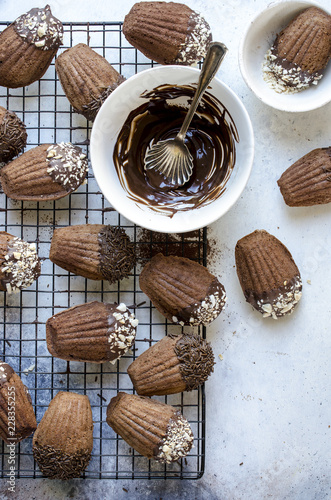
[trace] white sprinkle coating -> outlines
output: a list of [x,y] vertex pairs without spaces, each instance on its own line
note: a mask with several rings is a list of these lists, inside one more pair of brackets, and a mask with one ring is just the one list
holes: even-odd
[[206,55],[209,44],[211,41],[211,31],[209,25],[199,13],[193,13],[190,17],[189,24],[194,26],[193,30],[188,32],[185,42],[180,46],[178,54],[175,61],[176,64],[192,65],[201,59]]
[[[287,314],[291,314],[293,312],[294,308],[301,298],[302,294],[302,282],[300,276],[296,276],[292,284],[277,295],[272,301],[268,302],[262,299],[257,301],[257,307],[259,311],[263,314],[263,317],[272,317],[273,319],[277,319]],[[289,283],[284,282],[284,287]]]
[[46,157],[46,161],[48,164],[47,172],[52,178],[56,182],[60,184],[70,192],[78,188],[86,177],[88,170],[88,161],[86,155],[82,154],[80,148],[68,142],[68,143],[62,142],[48,148]]
[[[125,304],[122,303],[117,306],[116,311],[112,312],[108,320],[110,326],[108,331],[109,333],[108,341],[110,345],[110,350],[116,357],[110,363],[115,363],[120,357],[124,355],[133,344],[135,340],[136,332],[136,328],[138,324],[138,319],[136,319],[134,314],[127,308]],[[114,324],[113,317],[116,320]]]
[[273,51],[273,49],[269,49],[266,54],[262,65],[263,77],[264,79],[271,89],[278,93],[291,94],[305,90],[312,85],[316,85],[322,77],[322,74],[310,74],[302,70],[302,69],[299,65],[292,63],[287,63],[290,67],[286,68],[276,56]]
[[39,275],[39,260],[35,246],[22,240],[17,237],[15,237],[8,242],[8,259],[6,255],[1,271],[9,281],[6,283],[7,293],[17,293],[22,289],[31,286],[33,282]]
[[161,462],[168,463],[174,462],[181,458],[186,456],[190,450],[191,450],[194,438],[191,428],[186,418],[178,411],[174,419],[170,419],[166,434],[159,446],[159,450],[156,459]]

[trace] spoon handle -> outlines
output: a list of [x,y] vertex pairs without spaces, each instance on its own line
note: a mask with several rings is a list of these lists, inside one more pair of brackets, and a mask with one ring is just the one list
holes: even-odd
[[184,139],[194,114],[195,113],[203,94],[209,84],[214,77],[228,49],[223,43],[215,41],[210,44],[201,70],[197,87],[191,104],[177,137],[182,140]]

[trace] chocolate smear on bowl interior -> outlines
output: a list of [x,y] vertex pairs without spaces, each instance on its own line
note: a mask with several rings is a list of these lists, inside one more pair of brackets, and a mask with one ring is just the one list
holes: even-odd
[[186,137],[186,144],[193,158],[193,173],[189,181],[175,190],[166,177],[154,170],[145,171],[144,162],[146,151],[154,142],[176,137],[187,112],[187,106],[194,94],[195,88],[191,85],[176,86],[164,84],[149,92],[145,91],[141,97],[147,100],[129,114],[119,134],[114,148],[113,161],[122,187],[127,193],[129,198],[139,206],[146,206],[157,212],[171,217],[176,213],[190,210],[207,205],[222,195],[236,162],[236,150],[235,143],[239,141],[238,131],[228,110],[210,93],[206,91],[194,116]]

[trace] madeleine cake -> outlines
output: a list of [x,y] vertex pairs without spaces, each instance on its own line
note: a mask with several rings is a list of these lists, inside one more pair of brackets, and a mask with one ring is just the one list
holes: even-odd
[[65,480],[79,477],[85,470],[90,460],[93,444],[93,427],[92,412],[89,400],[87,396],[71,392],[58,392],[49,405],[37,428],[33,438],[33,455],[43,475],[52,479],[61,479]]
[[191,391],[195,389],[205,382],[213,371],[215,362],[212,348],[210,344],[198,335],[194,334],[183,334],[178,336],[167,336],[163,338],[144,352],[129,366],[127,371],[138,394],[146,396],[174,394],[184,391]]
[[3,167],[0,173],[2,186],[3,190],[8,197],[17,200],[33,201],[54,200],[64,197],[77,189],[85,180],[88,170],[88,163],[86,155],[82,152],[81,148],[70,143],[62,142],[54,145],[46,144],[31,149]]
[[60,312],[48,319],[46,323],[46,337],[48,350],[53,356],[70,361],[96,362],[100,363],[109,361],[113,363],[127,352],[134,344],[138,321],[124,303],[118,304],[108,304],[95,301],[75,306]]
[[326,147],[313,150],[298,160],[285,171],[277,182],[286,204],[292,207],[307,206],[330,203],[331,201],[331,147]]
[[67,97],[75,112],[81,114],[89,120],[93,121],[106,98],[125,80],[105,58],[85,44],[81,43],[68,49],[58,56],[55,64],[61,85]]
[[292,313],[302,295],[302,283],[300,273],[288,249],[275,237],[264,230],[257,230],[238,240],[235,250],[235,255],[238,277],[247,302],[266,317],[278,318]]
[[129,43],[139,50],[147,57],[161,64],[172,64],[191,65],[197,62],[205,56],[212,38],[210,26],[202,16],[184,4],[172,2],[139,2],[133,5],[130,11],[125,17],[123,27],[123,32]]
[[52,239],[49,258],[52,262],[66,270],[78,275],[94,280],[107,280],[111,283],[128,276],[136,262],[135,248],[133,244],[123,228],[108,225],[98,224],[86,224],[65,227],[55,229]]
[[49,4],[44,8],[34,8],[19,17],[0,34],[0,85],[11,88],[23,87],[29,85],[42,77],[50,65],[59,47],[63,42],[63,27],[61,22],[53,16]]
[[278,34],[274,43],[271,48],[267,51],[263,65],[263,75],[264,79],[272,89],[279,93],[295,93],[306,89],[312,85],[316,85],[323,76],[323,72],[331,56],[331,16],[319,8],[315,7],[311,7],[304,10],[297,16]]
[[132,395],[123,392],[119,392],[116,397],[112,398],[107,408],[107,416],[106,420],[109,426],[117,433],[133,448],[142,455],[160,462],[167,463],[174,462],[186,456],[192,448],[194,436],[188,421],[177,409],[169,405],[142,396]]
[[155,307],[168,319],[174,323],[182,325],[207,325],[219,315],[225,305],[226,297],[224,288],[217,278],[210,273],[205,267],[194,261],[184,257],[168,256],[158,253],[144,267],[140,275],[139,281],[141,289],[150,299]]

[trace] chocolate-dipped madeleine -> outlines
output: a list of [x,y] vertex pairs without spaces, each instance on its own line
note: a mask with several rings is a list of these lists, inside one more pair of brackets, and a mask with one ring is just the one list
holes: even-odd
[[39,259],[37,253],[35,243],[30,243],[26,242],[21,239],[1,230],[0,235],[0,290],[9,292],[9,294],[17,292],[32,285],[33,282],[39,277],[41,268]]
[[48,68],[59,47],[63,42],[63,27],[61,22],[53,16],[48,4],[43,8],[34,8],[19,17],[0,34],[0,85],[11,88],[23,87],[29,85],[42,77]]
[[6,163],[12,160],[16,156],[22,152],[26,145],[27,139],[26,126],[18,117],[15,113],[4,108],[5,107],[0,106],[0,163]]
[[282,175],[278,181],[278,185],[283,196],[285,203],[291,207],[308,206],[331,203],[331,147],[326,147],[313,150],[298,160],[287,169]]
[[191,391],[204,383],[213,371],[214,361],[214,355],[211,345],[197,334],[183,334],[178,336],[167,336],[163,338],[144,352],[129,366],[127,371],[138,394],[146,396],[174,394],[184,391]]
[[58,392],[51,402],[38,426],[33,438],[33,455],[43,475],[52,479],[61,479],[65,480],[79,477],[85,470],[90,460],[93,444],[93,427],[92,412],[89,400],[87,396],[71,392]]
[[73,47],[66,50],[58,56],[55,64],[61,85],[67,97],[75,112],[81,114],[89,120],[93,121],[106,98],[125,80],[106,59],[83,43],[79,43]]
[[112,398],[107,408],[107,423],[117,433],[133,448],[142,455],[160,462],[169,463],[176,461],[186,456],[192,448],[194,437],[190,426],[186,418],[182,415],[180,411],[169,405],[145,397],[119,392],[116,397]]
[[235,250],[235,255],[238,277],[247,302],[266,317],[278,318],[292,313],[302,294],[302,283],[300,273],[288,249],[275,237],[264,230],[257,230],[238,241]]
[[321,9],[316,7],[311,7],[304,10],[300,13],[278,34],[274,43],[270,49],[266,52],[263,68],[263,76],[265,80],[272,89],[279,93],[295,93],[306,89],[312,85],[316,85],[323,76],[323,72],[331,56],[331,16]]
[[95,301],[75,306],[60,312],[48,319],[46,323],[46,337],[48,350],[53,356],[70,361],[96,362],[100,363],[109,361],[113,363],[127,352],[134,343],[138,321],[124,303],[118,304],[108,304]]
[[27,388],[11,366],[5,362],[0,361],[0,438],[4,440],[7,444],[16,444],[20,441],[26,438],[36,429],[37,425],[30,395]]
[[78,225],[55,229],[51,242],[50,255],[50,260],[54,263],[66,270],[78,275],[95,280],[107,280],[111,283],[128,276],[136,262],[135,247],[123,228],[108,225],[98,224],[87,224],[85,225]]
[[205,267],[196,262],[184,257],[168,256],[158,253],[144,267],[140,275],[139,281],[141,289],[150,299],[155,307],[168,319],[174,323],[182,325],[207,325],[219,315],[225,305],[226,297],[224,288],[217,278],[210,273]]
[[1,177],[1,182],[3,190],[8,197],[17,200],[32,201],[55,200],[64,197],[77,189],[85,180],[88,170],[88,163],[86,155],[82,152],[81,148],[70,143],[62,142],[54,145],[48,144],[42,145],[29,150],[2,168],[0,173]]
[[197,62],[205,56],[212,38],[210,26],[202,16],[184,4],[172,2],[139,2],[133,5],[130,11],[125,17],[123,27],[123,32],[129,43],[139,50],[147,57],[161,64],[174,64],[191,65]]

